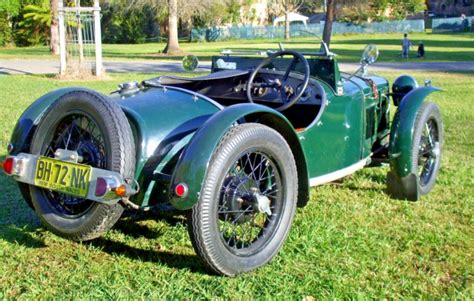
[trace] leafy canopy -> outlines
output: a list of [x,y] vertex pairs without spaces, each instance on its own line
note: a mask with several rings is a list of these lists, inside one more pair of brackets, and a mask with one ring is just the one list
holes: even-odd
[[10,16],[13,17],[18,15],[21,7],[21,1],[19,0],[1,0],[0,3],[0,13],[5,13]]

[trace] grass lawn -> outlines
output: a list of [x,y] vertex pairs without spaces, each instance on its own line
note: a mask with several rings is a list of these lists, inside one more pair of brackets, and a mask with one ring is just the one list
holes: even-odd
[[[59,238],[41,227],[31,210],[25,205],[13,180],[0,175],[0,281],[0,298],[44,299],[99,298],[108,299],[169,298],[192,299],[217,297],[239,299],[259,299],[267,297],[300,300],[306,296],[329,299],[356,298],[367,299],[424,298],[473,299],[474,201],[473,177],[474,161],[474,111],[472,107],[473,74],[414,73],[419,82],[429,77],[446,91],[432,95],[432,100],[440,105],[445,125],[445,145],[442,166],[435,190],[416,203],[390,199],[385,193],[386,167],[362,170],[338,184],[325,185],[311,190],[311,200],[307,208],[299,209],[290,235],[281,252],[271,263],[252,273],[233,278],[220,277],[207,274],[194,252],[188,237],[183,216],[162,213],[143,215],[121,220],[106,236],[92,242],[80,244]],[[85,86],[107,92],[113,91],[118,83],[131,78],[140,79],[149,75],[120,74],[107,81],[64,82],[41,76],[0,76],[0,86],[5,88],[0,103],[0,160],[7,154],[5,147],[16,120],[24,109],[36,98],[50,90],[69,85]],[[396,73],[381,73],[393,81]]]
[[[408,36],[415,45],[412,49],[412,57],[416,57],[417,42],[424,41],[427,56],[421,61],[474,61],[474,33],[449,34],[414,33]],[[379,46],[381,53],[379,61],[388,62],[407,61],[400,59],[402,34],[395,34],[335,35],[332,39],[331,50],[339,55],[339,60],[347,62],[359,62],[362,49],[371,42]],[[277,49],[279,40],[241,40],[237,41],[229,41],[205,43],[182,43],[181,46],[185,52],[197,55],[200,60],[210,60],[211,56],[218,54],[223,49],[235,49],[246,50],[259,49],[264,50]],[[127,45],[104,45],[103,54],[107,60],[126,60],[130,59],[149,60],[180,60],[183,56],[162,56],[157,53],[164,49],[165,43],[150,43],[149,44]],[[33,58],[58,59],[49,54],[48,47],[5,48],[0,48],[0,59],[23,58]],[[295,38],[283,43],[287,49],[294,49],[312,51],[318,50],[320,44],[315,42],[315,38]],[[420,61],[418,58],[412,61]]]

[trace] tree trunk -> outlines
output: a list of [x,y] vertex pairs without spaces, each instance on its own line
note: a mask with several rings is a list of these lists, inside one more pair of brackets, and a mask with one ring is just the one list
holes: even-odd
[[168,39],[167,44],[163,52],[170,55],[175,54],[181,53],[182,51],[179,46],[178,41],[178,15],[177,17],[178,11],[178,0],[168,0]]
[[335,0],[327,0],[326,15],[326,19],[324,27],[323,36],[323,41],[329,46],[331,38],[332,27],[335,15]]
[[59,34],[58,13],[58,0],[50,0],[51,15],[50,37],[50,49],[51,53],[56,55],[59,54]]
[[288,40],[290,39],[290,28],[289,13],[287,10],[285,13],[285,39]]

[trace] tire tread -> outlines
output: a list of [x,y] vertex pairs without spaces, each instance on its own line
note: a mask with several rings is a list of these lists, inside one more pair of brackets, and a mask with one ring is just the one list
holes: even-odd
[[[105,96],[94,91],[88,90],[81,90],[79,91],[72,91],[63,95],[59,100],[64,99],[78,98],[86,94],[96,103],[94,106],[102,117],[106,127],[112,127],[112,133],[104,133],[110,140],[111,148],[118,151],[118,155],[112,158],[110,169],[118,172],[126,178],[133,177],[135,168],[135,149],[132,132],[126,116],[119,106],[114,103]],[[53,232],[60,236],[76,241],[87,241],[101,236],[115,224],[122,214],[124,209],[122,205],[118,203],[113,205],[103,204],[96,204],[97,208],[89,223],[72,233],[66,233],[55,228],[41,218],[48,228]],[[47,109],[43,118],[54,111],[59,102],[56,102]],[[38,132],[37,130],[32,141],[34,141]]]

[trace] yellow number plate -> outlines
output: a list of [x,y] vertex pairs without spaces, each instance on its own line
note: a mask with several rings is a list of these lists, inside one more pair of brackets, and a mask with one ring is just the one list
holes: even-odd
[[66,162],[44,157],[40,157],[37,161],[34,182],[35,186],[41,187],[68,194],[80,197],[85,197],[87,196],[91,173],[91,166],[83,165],[75,163]]

